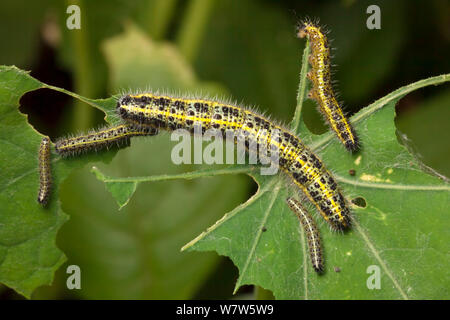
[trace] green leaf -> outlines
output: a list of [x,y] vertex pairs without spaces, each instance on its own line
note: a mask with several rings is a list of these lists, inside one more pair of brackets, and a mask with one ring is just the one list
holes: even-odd
[[[159,43],[151,41],[134,25],[130,23],[125,26],[125,32],[102,43],[102,49],[110,67],[112,91],[116,92],[125,88],[129,88],[145,90],[150,90],[149,86],[156,90],[166,90],[196,93],[201,92],[205,92],[211,95],[219,94],[223,94],[225,90],[217,84],[204,82],[198,82],[194,73],[191,67],[173,44],[163,42]],[[127,51],[122,49],[127,47]]]
[[[39,181],[37,166],[37,148],[42,137],[27,124],[26,117],[18,112],[19,99],[25,93],[42,87],[41,83],[32,78],[28,74],[13,67],[0,67],[0,196],[1,209],[0,216],[0,281],[24,295],[29,297],[31,293],[37,286],[50,283],[53,277],[53,273],[65,260],[64,255],[55,247],[55,236],[57,231],[67,218],[59,209],[59,205],[55,200],[48,209],[42,209],[36,200]],[[64,175],[64,170],[57,170],[56,183],[59,181],[60,175]],[[51,195],[55,198],[56,191]]]
[[26,116],[18,111],[20,97],[27,92],[41,88],[52,88],[31,77],[25,72],[14,67],[0,66],[0,182],[0,281],[28,298],[35,288],[44,284],[48,284],[52,281],[54,271],[65,261],[65,257],[55,244],[56,233],[63,223],[67,220],[67,216],[61,210],[59,201],[57,201],[59,192],[58,185],[72,169],[84,165],[89,157],[83,160],[64,162],[54,158],[52,162],[54,181],[53,191],[51,195],[52,200],[48,208],[42,208],[36,201],[39,183],[37,152],[42,136],[28,124]]
[[95,174],[98,180],[105,182],[106,187],[108,191],[112,194],[116,201],[119,206],[119,210],[123,207],[128,204],[129,200],[136,190],[137,186],[137,181],[117,183],[113,182],[108,182],[106,177],[94,166],[91,171]]
[[208,177],[229,174],[245,173],[252,169],[251,168],[238,166],[233,168],[217,169],[207,169],[173,175],[165,175],[146,177],[138,178],[140,177],[116,178],[106,177],[98,168],[94,167],[92,168],[91,172],[94,173],[97,179],[104,182],[108,190],[116,200],[120,208],[125,206],[133,195],[137,188],[140,182],[160,181],[182,179],[188,180],[203,177]]
[[[346,153],[329,132],[313,139],[310,145],[333,171],[345,194],[353,198],[362,197],[365,203],[364,209],[353,205],[356,221],[353,230],[343,235],[330,232],[325,224],[320,227],[325,253],[326,273],[323,277],[315,274],[309,264],[303,237],[299,232],[298,223],[283,202],[288,192],[282,179],[253,176],[259,185],[258,193],[244,204],[226,215],[213,226],[184,247],[196,250],[215,250],[220,254],[230,256],[240,270],[240,277],[235,288],[243,284],[256,284],[271,290],[277,298],[292,299],[302,298],[319,299],[356,299],[441,298],[446,295],[448,268],[446,232],[449,226],[446,214],[450,188],[447,183],[422,171],[420,163],[397,141],[394,124],[395,104],[405,94],[422,86],[448,81],[449,75],[428,79],[400,89],[362,110],[352,118],[363,145],[362,151],[354,156]],[[367,268],[372,265],[379,266],[381,273],[381,290],[369,290],[366,285]],[[355,169],[357,174],[353,178],[348,173],[350,169]],[[341,269],[339,273],[334,272],[335,267]],[[308,135],[306,127],[302,135]],[[236,227],[241,231],[235,234]]]

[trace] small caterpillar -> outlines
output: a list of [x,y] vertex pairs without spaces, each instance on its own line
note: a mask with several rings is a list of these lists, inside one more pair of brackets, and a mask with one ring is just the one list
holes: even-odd
[[319,232],[313,219],[311,215],[307,211],[301,204],[300,202],[292,198],[288,198],[286,201],[290,209],[296,214],[300,221],[304,230],[305,230],[307,240],[309,249],[310,257],[313,267],[316,272],[323,272],[323,259],[322,254],[321,243],[320,239]]
[[51,190],[52,179],[51,174],[50,151],[50,142],[49,138],[45,137],[41,141],[39,149],[38,158],[38,164],[40,179],[40,183],[37,201],[44,206],[47,205]]
[[277,150],[279,155],[279,166],[307,196],[334,230],[342,230],[350,226],[351,219],[349,209],[333,177],[320,160],[302,143],[300,139],[286,129],[273,123],[257,113],[243,108],[216,101],[197,99],[187,99],[143,93],[143,94],[121,96],[115,109],[123,120],[131,125],[139,127],[151,126],[157,129],[161,128],[171,130],[182,128],[194,133],[194,126],[201,126],[202,133],[211,128],[222,131],[226,135],[230,131],[246,138],[245,145],[248,149],[249,140],[270,150]]
[[353,128],[343,112],[341,107],[337,101],[332,85],[330,68],[331,62],[330,46],[326,36],[318,25],[309,21],[305,21],[300,24],[298,28],[298,37],[302,38],[307,36],[310,42],[311,54],[308,58],[312,68],[307,75],[314,86],[308,94],[308,96],[316,101],[320,110],[325,117],[329,125],[348,151],[356,151],[359,147],[358,139]]
[[121,146],[128,146],[130,142],[130,137],[136,136],[155,135],[159,132],[156,128],[148,127],[136,128],[126,124],[122,124],[116,126],[108,127],[79,136],[68,138],[59,139],[55,145],[55,149],[58,154],[64,157],[75,155],[93,150],[98,151],[106,148],[107,149],[114,145]]

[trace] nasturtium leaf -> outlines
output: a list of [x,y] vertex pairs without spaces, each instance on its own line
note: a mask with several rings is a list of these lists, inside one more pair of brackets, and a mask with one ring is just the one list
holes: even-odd
[[[41,140],[43,136],[32,128],[27,122],[27,117],[18,110],[20,98],[27,92],[43,88],[53,88],[33,78],[26,72],[14,67],[0,66],[0,118],[1,122],[0,131],[0,281],[28,298],[35,288],[42,285],[51,283],[55,271],[65,260],[64,254],[55,246],[55,238],[58,230],[68,217],[62,212],[58,199],[59,191],[58,186],[73,169],[85,165],[88,161],[101,160],[96,156],[90,156],[74,161],[63,161],[58,157],[52,156],[53,189],[49,206],[44,209],[37,201],[39,182],[37,151]],[[96,105],[93,101],[84,98],[84,101]],[[110,154],[100,158],[105,160],[110,158]]]

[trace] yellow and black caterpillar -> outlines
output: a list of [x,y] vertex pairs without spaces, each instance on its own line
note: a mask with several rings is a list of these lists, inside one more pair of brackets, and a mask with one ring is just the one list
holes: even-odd
[[99,151],[104,149],[108,149],[113,146],[124,147],[130,145],[130,138],[136,136],[156,135],[159,131],[157,129],[149,127],[145,128],[138,128],[125,124],[121,124],[116,126],[108,127],[79,136],[68,138],[63,138],[56,141],[55,146],[55,151],[63,157],[72,156],[93,151]]
[[155,95],[151,93],[144,93],[135,95],[125,95],[119,99],[116,108],[119,115],[126,123],[141,128],[151,127],[157,129],[173,130],[178,129],[186,129],[193,133],[196,125],[200,127],[202,132],[211,129],[221,130],[225,137],[228,130],[245,138],[245,147],[253,143],[273,151],[277,151],[279,155],[279,166],[307,196],[315,205],[321,214],[334,230],[343,230],[351,225],[350,211],[335,180],[318,157],[313,154],[294,134],[253,111],[216,101],[197,99],[189,99]]
[[46,206],[48,202],[50,196],[52,181],[50,155],[51,155],[50,146],[50,141],[48,137],[44,137],[41,141],[38,154],[38,163],[40,182],[39,186],[39,190],[37,200],[41,205]]
[[320,26],[310,21],[304,21],[298,27],[298,35],[301,39],[306,36],[309,38],[311,53],[309,57],[309,61],[311,68],[307,75],[312,83],[313,87],[307,95],[318,103],[319,109],[324,116],[330,127],[336,134],[339,139],[348,151],[356,151],[359,147],[359,141],[353,128],[344,114],[340,105],[337,100],[333,89],[331,77],[331,57],[329,41]]
[[292,198],[288,198],[286,201],[291,210],[296,214],[299,219],[302,226],[305,232],[308,244],[310,254],[310,258],[314,269],[317,272],[323,272],[323,261],[321,245],[319,233],[316,225],[311,215],[307,211],[301,204],[300,202]]

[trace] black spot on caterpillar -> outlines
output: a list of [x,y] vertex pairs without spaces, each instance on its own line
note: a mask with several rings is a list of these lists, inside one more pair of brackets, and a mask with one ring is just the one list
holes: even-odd
[[332,129],[348,151],[356,151],[359,147],[358,139],[353,128],[343,112],[341,107],[337,101],[333,88],[331,78],[331,61],[330,46],[327,38],[320,26],[310,21],[304,21],[298,27],[298,37],[302,38],[306,36],[309,38],[311,53],[309,60],[311,68],[307,75],[313,86],[307,97],[314,99],[317,103],[321,112]]
[[52,180],[51,172],[50,145],[50,141],[48,137],[44,137],[41,141],[39,149],[38,158],[38,163],[40,179],[39,191],[38,194],[37,201],[44,206],[46,206],[48,202],[51,190]]
[[287,201],[289,207],[298,217],[305,232],[308,244],[311,262],[313,267],[316,272],[323,272],[323,261],[321,245],[320,239],[319,232],[314,221],[312,217],[300,203],[300,202],[292,198],[288,198]]
[[318,157],[311,152],[294,134],[269,120],[254,111],[217,101],[198,99],[190,99],[156,95],[149,93],[142,94],[122,96],[118,101],[116,109],[120,117],[129,124],[138,128],[151,126],[158,129],[174,130],[180,128],[193,132],[195,124],[201,127],[202,132],[211,129],[221,130],[225,137],[229,130],[237,136],[243,136],[247,140],[262,146],[268,150],[277,150],[279,155],[279,166],[307,196],[334,230],[343,230],[351,225],[350,211],[339,189],[335,180]]
[[60,139],[56,142],[55,147],[56,152],[61,156],[66,157],[88,152],[93,151],[97,152],[104,149],[108,149],[115,145],[119,147],[128,146],[130,142],[130,137],[138,136],[155,135],[159,132],[157,129],[150,127],[144,127],[138,128],[125,124],[109,127],[108,127],[79,136]]

